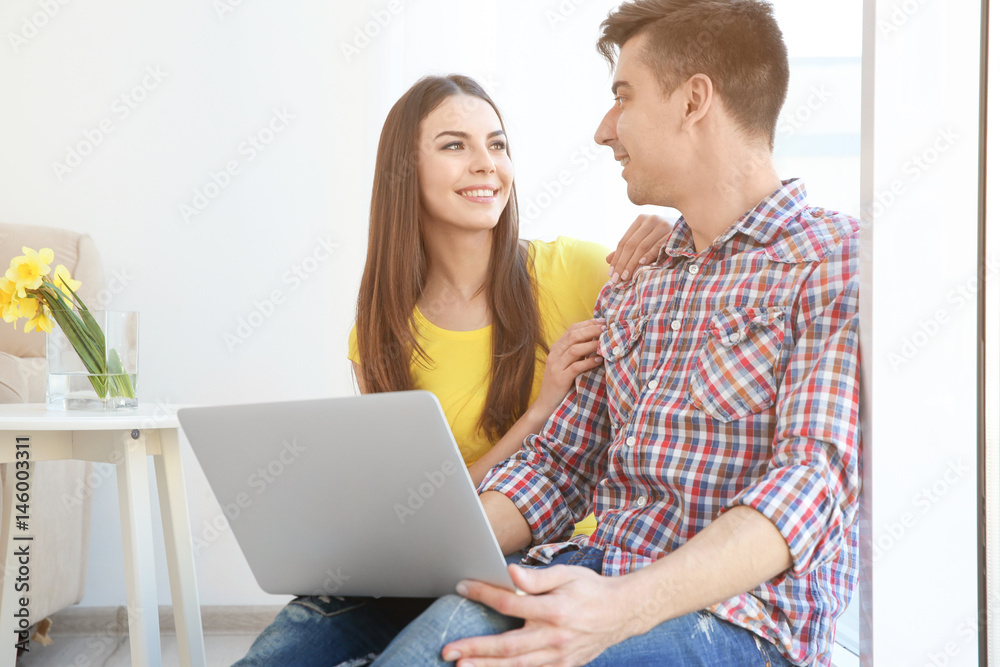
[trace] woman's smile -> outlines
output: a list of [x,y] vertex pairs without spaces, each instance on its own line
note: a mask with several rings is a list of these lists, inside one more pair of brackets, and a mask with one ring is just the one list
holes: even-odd
[[457,193],[464,199],[472,203],[485,204],[493,204],[496,200],[497,196],[502,188],[490,185],[475,185],[458,191]]

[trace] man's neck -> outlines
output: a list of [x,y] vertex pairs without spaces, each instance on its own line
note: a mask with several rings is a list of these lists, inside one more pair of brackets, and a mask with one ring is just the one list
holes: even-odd
[[747,149],[737,155],[731,155],[713,164],[707,164],[703,177],[699,181],[704,185],[679,208],[691,230],[696,251],[701,252],[745,214],[783,185],[776,171],[769,151]]

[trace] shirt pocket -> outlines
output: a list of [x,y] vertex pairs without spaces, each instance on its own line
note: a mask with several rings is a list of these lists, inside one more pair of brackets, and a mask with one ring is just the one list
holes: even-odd
[[734,307],[716,311],[709,324],[707,340],[699,355],[688,387],[690,400],[695,407],[721,422],[735,421],[766,409],[774,404],[777,383],[775,369],[782,352],[785,331],[784,326],[785,313],[781,308],[747,307]]
[[[622,415],[629,413],[636,397],[641,366],[642,342],[648,321],[647,316],[638,318],[607,322],[607,328],[599,337],[599,354],[605,359],[606,376],[609,392],[617,397],[619,401],[608,401],[616,421],[622,421]],[[616,404],[621,406],[616,410]]]

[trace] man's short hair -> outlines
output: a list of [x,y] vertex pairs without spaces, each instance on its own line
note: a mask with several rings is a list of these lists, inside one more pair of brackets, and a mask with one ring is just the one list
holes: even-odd
[[778,118],[786,97],[789,77],[787,49],[769,3],[762,0],[631,0],[614,9],[602,24],[597,49],[613,68],[620,49],[631,37],[646,35],[642,59],[656,75],[665,95],[671,94],[676,87],[698,73],[708,76],[730,115],[749,135],[767,137],[772,150]]

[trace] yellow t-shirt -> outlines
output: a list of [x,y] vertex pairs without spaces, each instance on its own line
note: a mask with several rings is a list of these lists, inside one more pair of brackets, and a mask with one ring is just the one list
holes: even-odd
[[[473,331],[452,331],[439,328],[426,319],[419,309],[414,310],[416,338],[428,357],[429,363],[415,358],[410,366],[415,388],[430,391],[438,397],[466,464],[471,465],[495,444],[476,427],[484,407],[490,376],[491,330],[489,326]],[[560,237],[554,242],[533,241],[530,245],[534,268],[533,275],[537,288],[544,341],[550,346],[574,323],[592,318],[597,296],[608,279],[607,248],[595,243]],[[536,366],[530,402],[538,396],[544,371],[544,360],[540,359]],[[349,359],[359,364],[356,328],[352,328],[349,340]],[[578,531],[593,532],[596,526],[592,515],[576,526]]]

